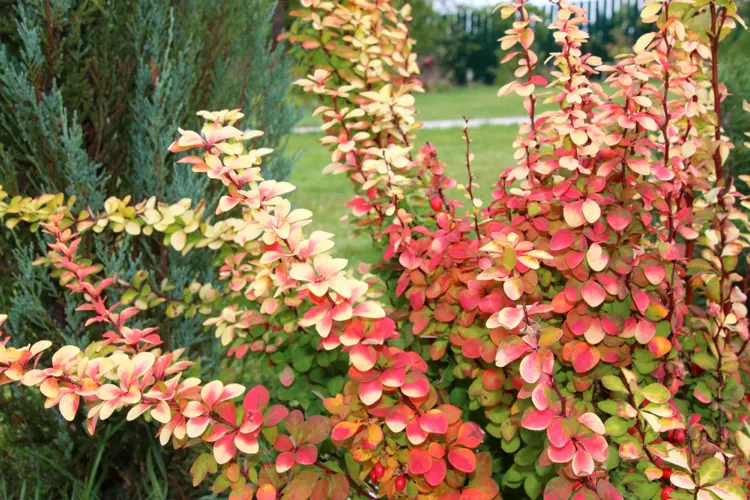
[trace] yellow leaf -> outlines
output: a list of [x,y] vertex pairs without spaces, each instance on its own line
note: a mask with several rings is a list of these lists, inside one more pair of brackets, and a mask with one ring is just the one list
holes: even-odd
[[662,5],[659,1],[658,3],[653,3],[644,7],[640,14],[642,19],[646,20],[657,14],[661,11]]
[[580,146],[584,145],[588,139],[588,137],[585,131],[580,129],[577,129],[570,133],[571,140],[577,145]]
[[180,230],[172,234],[170,238],[170,244],[175,250],[180,251],[185,247],[186,241],[186,235],[184,231]]
[[633,47],[634,52],[637,54],[644,52],[650,43],[651,43],[655,36],[655,33],[648,33],[641,36],[637,41]]
[[601,214],[601,210],[598,204],[594,201],[589,199],[584,202],[582,208],[583,214],[585,219],[591,224],[595,223],[600,218]]

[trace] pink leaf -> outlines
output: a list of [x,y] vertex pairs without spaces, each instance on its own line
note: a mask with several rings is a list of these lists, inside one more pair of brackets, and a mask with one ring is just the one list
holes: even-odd
[[399,411],[399,409],[392,409],[387,413],[386,418],[386,424],[391,431],[396,433],[400,433],[406,428],[407,424],[407,418],[403,411]]
[[597,348],[589,345],[583,342],[578,342],[573,347],[573,351],[571,356],[574,368],[577,373],[583,373],[595,367],[599,362],[600,358],[600,354]]
[[532,351],[520,362],[520,373],[523,379],[528,383],[536,383],[541,376],[542,371],[541,360],[537,352]]
[[212,408],[214,404],[218,401],[221,396],[223,389],[223,383],[220,381],[211,381],[202,388],[201,393],[201,398],[208,407]]
[[289,365],[285,365],[282,371],[279,375],[280,383],[285,387],[290,387],[294,383],[295,377],[293,372]]
[[378,358],[377,352],[373,346],[369,345],[359,344],[352,348],[349,354],[352,364],[358,371],[366,372],[375,366]]
[[270,395],[267,389],[260,385],[256,385],[247,393],[243,401],[243,406],[245,410],[254,410],[263,411],[266,407],[270,399]]
[[440,434],[444,434],[447,432],[448,424],[446,416],[439,409],[433,409],[423,414],[419,419],[419,423],[422,429],[426,432]]
[[575,452],[572,463],[572,469],[574,474],[578,476],[588,476],[592,474],[594,470],[594,462],[590,454],[584,450],[579,449]]
[[454,468],[462,472],[469,473],[473,472],[476,467],[476,457],[473,451],[460,447],[453,447],[448,454],[448,460]]
[[591,307],[597,307],[603,303],[606,298],[606,293],[601,285],[594,280],[590,280],[581,290],[581,294],[584,301]]
[[480,445],[484,437],[484,432],[475,422],[465,422],[460,426],[456,440],[454,445],[458,445],[473,449]]
[[431,486],[435,487],[442,483],[446,475],[447,469],[445,461],[442,459],[434,459],[432,466],[430,470],[424,474],[425,479]]
[[566,249],[572,245],[574,241],[574,234],[571,230],[567,229],[560,229],[555,232],[552,237],[550,241],[550,250],[555,251]]
[[[524,313],[522,309],[514,307],[508,307],[503,309],[498,314],[497,312],[496,320],[499,326],[502,326],[507,329],[514,329],[520,324],[524,317]],[[495,316],[494,314],[488,321],[487,326],[491,328],[496,327],[489,324]]]
[[528,408],[524,413],[522,419],[522,426],[527,429],[532,430],[546,430],[556,415],[551,409],[540,410],[536,410],[533,408]]
[[582,204],[582,210],[585,220],[591,224],[593,224],[598,221],[601,215],[601,210],[598,204],[594,200],[588,199]]
[[602,463],[606,461],[608,456],[608,445],[606,439],[601,435],[598,434],[579,438],[579,444],[582,445],[595,460]]
[[382,386],[380,380],[376,378],[372,381],[360,383],[358,390],[358,392],[360,399],[366,406],[370,406],[379,400],[382,394]]
[[289,411],[287,408],[282,405],[273,405],[265,414],[263,421],[263,427],[271,427],[277,424],[283,420],[288,415]]
[[278,473],[282,473],[287,471],[292,468],[295,464],[294,452],[288,451],[289,452],[284,452],[278,455],[276,459],[276,469]]
[[421,448],[413,448],[409,451],[408,460],[409,471],[411,474],[420,475],[426,473],[432,468],[433,460],[427,451]]
[[507,280],[503,283],[503,288],[506,295],[512,300],[518,300],[521,296],[523,292],[523,283],[521,279],[517,277],[514,277]]
[[251,434],[247,434],[237,433],[235,440],[235,445],[238,449],[244,453],[249,454],[254,454],[258,453],[259,449],[259,444],[256,436]]
[[562,448],[569,442],[575,430],[575,424],[564,418],[558,418],[553,420],[547,429],[547,436],[551,445],[557,448]]
[[63,396],[60,401],[59,405],[60,411],[63,417],[68,421],[73,421],[79,405],[80,398],[78,394],[74,393],[70,393]]
[[665,267],[661,263],[652,260],[647,262],[643,267],[644,273],[648,281],[653,285],[658,285],[665,279],[666,273]]
[[406,427],[406,434],[408,439],[411,444],[417,445],[421,444],[427,439],[428,435],[426,431],[420,426],[417,419],[413,419]]
[[519,337],[515,336],[511,336],[504,339],[497,352],[495,361],[497,366],[504,367],[521,357],[532,348]]
[[578,422],[582,424],[592,431],[596,433],[601,435],[605,434],[605,427],[603,423],[599,417],[595,414],[591,412],[586,412],[578,418]]
[[343,441],[348,439],[354,435],[360,428],[362,424],[358,422],[342,421],[344,422],[340,422],[333,428],[331,436],[333,440],[339,441]]
[[231,461],[236,452],[234,441],[234,434],[229,433],[214,444],[213,453],[217,463],[221,465]]
[[402,393],[407,396],[413,398],[420,398],[425,396],[429,393],[430,387],[429,382],[425,376],[421,374],[412,372],[407,377],[406,382],[401,388]]
[[626,209],[618,206],[612,208],[607,215],[606,219],[609,225],[616,231],[621,231],[627,227],[630,223],[632,219],[632,214]]
[[655,324],[648,320],[644,319],[639,321],[636,327],[635,333],[635,337],[637,341],[641,344],[646,344],[650,342],[654,337],[656,330]]
[[573,457],[576,449],[572,441],[568,441],[565,445],[561,447],[557,447],[550,445],[547,449],[547,454],[549,459],[554,463],[568,463]]
[[304,465],[309,465],[314,464],[317,459],[318,451],[315,445],[310,444],[301,447],[296,451],[295,456],[295,462]]

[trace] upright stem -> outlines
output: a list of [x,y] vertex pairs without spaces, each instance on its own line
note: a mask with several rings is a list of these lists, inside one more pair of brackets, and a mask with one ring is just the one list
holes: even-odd
[[471,169],[471,157],[470,146],[471,142],[468,130],[468,120],[465,116],[463,117],[465,124],[463,131],[466,144],[466,150],[465,154],[466,162],[466,166],[468,174],[468,180],[467,191],[470,197],[471,208],[473,216],[474,227],[478,242],[481,239],[476,208],[474,205],[473,184],[473,175]]

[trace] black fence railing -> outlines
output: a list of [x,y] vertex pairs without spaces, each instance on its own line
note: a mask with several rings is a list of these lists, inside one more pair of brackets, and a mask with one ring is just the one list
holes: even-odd
[[[457,83],[464,84],[469,79],[477,82],[492,83],[497,79],[499,61],[499,47],[498,40],[512,24],[512,20],[503,20],[498,12],[493,13],[489,10],[472,10],[467,9],[454,13],[442,15],[450,34],[449,39],[454,40],[460,53],[454,66]],[[584,28],[589,32],[590,38],[587,51],[606,59],[634,42],[647,29],[640,21],[639,13],[644,0],[589,0],[574,3],[587,10],[590,21]],[[541,27],[537,31],[536,50],[545,53],[555,50],[555,43],[545,28]],[[547,23],[556,18],[558,7],[554,4],[550,4],[528,7]]]

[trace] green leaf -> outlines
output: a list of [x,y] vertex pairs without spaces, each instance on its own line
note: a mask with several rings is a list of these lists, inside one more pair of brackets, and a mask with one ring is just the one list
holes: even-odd
[[671,332],[671,327],[669,321],[662,321],[656,324],[656,331],[655,335],[662,337],[668,337]]
[[416,498],[419,492],[418,489],[417,484],[413,481],[408,481],[406,490],[409,498]]
[[231,486],[231,482],[225,474],[221,474],[223,475],[218,476],[215,481],[212,487],[212,492],[217,493],[222,493]]
[[597,407],[603,412],[612,415],[618,415],[618,405],[616,401],[612,400],[605,400],[597,402]]
[[312,366],[313,360],[313,356],[301,354],[300,355],[294,356],[292,360],[292,364],[295,371],[299,373],[304,373],[310,370]]
[[661,485],[657,482],[647,482],[638,485],[635,489],[636,498],[643,499],[649,499],[656,498],[657,493],[661,490]]
[[619,437],[625,434],[632,425],[632,422],[624,419],[617,416],[612,416],[605,421],[605,428],[607,435],[615,437]]
[[524,490],[528,496],[531,500],[535,500],[539,496],[541,492],[541,484],[537,476],[532,474],[526,477],[524,481]]
[[485,426],[485,431],[486,429],[487,433],[494,437],[498,438],[502,438],[502,433],[503,427],[499,424],[494,423],[490,423]]
[[193,482],[193,486],[196,487],[204,480],[207,473],[217,473],[217,464],[212,454],[204,453],[197,458],[191,467],[190,471],[192,474]]
[[705,488],[710,491],[722,500],[743,500],[747,498],[742,488],[735,484],[729,481],[722,481],[721,483]]
[[525,447],[515,454],[514,458],[514,462],[521,466],[527,466],[532,464],[536,462],[542,450],[538,448],[530,447]]
[[701,403],[707,404],[713,401],[713,395],[711,390],[708,386],[705,381],[702,380],[695,386],[694,391],[694,395]]
[[707,352],[700,352],[692,355],[692,361],[701,368],[705,370],[714,370],[718,367],[718,363],[715,357]]
[[329,379],[327,384],[327,388],[330,395],[334,395],[339,394],[343,390],[344,382],[344,378],[340,376],[336,376]]
[[653,383],[643,388],[641,391],[642,396],[651,402],[654,403],[660,404],[668,402],[671,396],[667,388],[662,385],[657,383]]
[[502,481],[503,486],[512,489],[518,488],[521,484],[524,478],[518,470],[514,464],[503,474]]
[[606,375],[602,377],[601,381],[605,388],[611,391],[616,392],[626,393],[628,392],[624,384],[620,378],[616,376],[612,375]]
[[519,435],[515,435],[510,441],[502,439],[501,444],[501,448],[507,453],[513,453],[517,451],[520,446],[521,442]]
[[699,477],[698,485],[702,486],[713,483],[724,477],[725,470],[724,466],[720,460],[712,457],[703,462],[698,471]]
[[360,473],[361,467],[359,463],[354,460],[350,453],[345,454],[345,462],[347,471],[352,478],[358,478]]
[[607,459],[604,463],[605,468],[609,470],[615,469],[620,463],[620,458],[617,447],[611,445],[608,450],[608,455]]
[[451,404],[460,408],[464,406],[468,398],[466,388],[457,388],[450,391],[450,398]]
[[132,288],[130,288],[122,294],[120,302],[124,305],[131,303],[134,299],[140,295],[139,290]]
[[507,420],[510,415],[510,411],[508,409],[500,407],[493,407],[488,413],[488,417],[490,421],[500,425],[503,421]]

